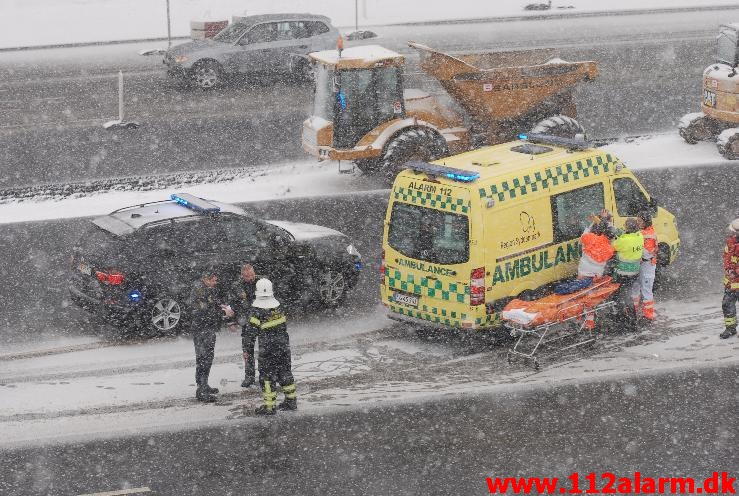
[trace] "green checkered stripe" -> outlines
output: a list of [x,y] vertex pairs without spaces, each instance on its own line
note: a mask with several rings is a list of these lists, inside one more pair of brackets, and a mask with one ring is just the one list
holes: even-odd
[[399,270],[389,269],[387,277],[388,287],[393,290],[397,290],[418,295],[436,298],[446,301],[453,301],[461,303],[469,303],[469,286],[456,283],[450,283],[446,284],[438,280],[430,280],[424,277],[418,277],[411,273],[403,275]]
[[[449,327],[461,327],[461,321],[467,319],[467,314],[449,311],[435,307],[429,307],[423,304],[420,309],[415,309],[398,305],[391,304],[389,306],[392,312],[407,316],[424,320]],[[487,315],[481,318],[475,318],[475,325],[481,327],[495,327],[501,324],[499,316],[497,313],[493,315]]]
[[390,304],[391,311],[399,314],[424,320],[451,327],[461,327],[461,320],[466,319],[466,314],[461,314],[457,312],[449,311],[435,307],[429,307],[423,304],[420,309],[415,309],[394,304]]
[[468,213],[470,208],[470,201],[466,201],[462,199],[456,199],[449,196],[430,193],[403,187],[397,187],[394,191],[394,198],[401,201],[452,212],[461,213]]
[[594,175],[605,174],[611,171],[617,160],[609,154],[603,155],[558,165],[539,171],[494,184],[487,188],[479,188],[480,198],[491,197],[499,202],[516,199],[552,186],[554,187],[587,178]]

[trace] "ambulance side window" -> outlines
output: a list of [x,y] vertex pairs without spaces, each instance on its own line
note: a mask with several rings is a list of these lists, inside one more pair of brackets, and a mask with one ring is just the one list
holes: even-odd
[[613,186],[617,210],[619,215],[624,217],[636,216],[641,210],[650,210],[649,202],[644,194],[636,182],[629,178],[620,178],[613,181]]
[[554,242],[558,243],[580,237],[583,232],[590,222],[588,218],[590,214],[598,214],[604,207],[604,190],[602,182],[593,185],[552,196],[552,212],[554,232]]

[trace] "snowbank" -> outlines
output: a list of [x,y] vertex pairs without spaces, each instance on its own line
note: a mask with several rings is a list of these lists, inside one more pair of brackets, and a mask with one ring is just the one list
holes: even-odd
[[[336,163],[307,161],[271,167],[255,176],[226,182],[148,191],[114,191],[76,198],[72,197],[61,200],[29,201],[10,203],[0,205],[0,223],[25,222],[102,215],[122,206],[160,200],[169,196],[174,189],[225,202],[240,202],[352,193],[376,190],[382,184],[375,179],[362,176],[358,171],[352,174],[340,174]],[[719,155],[713,143],[686,144],[676,133],[639,138],[611,144],[605,147],[621,159],[633,170],[665,168],[712,166],[732,163]]]
[[[0,48],[155,38],[167,37],[166,0],[3,0],[0,18]],[[476,0],[458,0],[454,2],[431,2],[420,0],[359,0],[358,16],[360,27],[385,24],[531,15],[541,15],[541,12],[522,10],[527,3],[540,3],[540,0],[503,0],[483,2]],[[353,27],[355,21],[354,2],[343,0],[279,0],[246,2],[242,0],[170,0],[172,36],[189,36],[189,21],[194,20],[209,20],[230,19],[234,15],[292,12],[308,12],[329,16],[337,26]],[[606,0],[557,0],[553,5],[552,14],[639,9],[672,8],[701,6],[696,0],[624,0],[617,2]],[[711,5],[736,5],[729,0],[712,0]]]

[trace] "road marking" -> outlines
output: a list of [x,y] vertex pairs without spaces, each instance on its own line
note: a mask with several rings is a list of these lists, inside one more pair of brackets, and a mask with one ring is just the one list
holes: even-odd
[[140,494],[150,492],[152,492],[150,488],[146,487],[139,487],[141,488],[136,488],[117,490],[104,492],[92,493],[83,494],[78,496],[116,496],[136,494]]

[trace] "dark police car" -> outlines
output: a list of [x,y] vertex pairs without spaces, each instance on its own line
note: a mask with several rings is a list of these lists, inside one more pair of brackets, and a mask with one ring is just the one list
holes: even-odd
[[339,306],[349,289],[356,284],[362,265],[361,256],[344,233],[316,225],[256,219],[237,206],[202,199],[185,193],[171,195],[169,200],[127,207],[95,219],[73,249],[70,285],[71,298],[77,305],[105,316],[115,323],[126,324],[126,328],[157,334],[178,331],[187,319],[186,299],[194,283],[206,267],[216,266],[220,276],[220,286],[225,287],[238,277],[241,264],[251,263],[259,275],[268,277],[273,281],[277,297],[286,303],[318,303],[327,306]]

